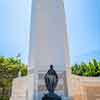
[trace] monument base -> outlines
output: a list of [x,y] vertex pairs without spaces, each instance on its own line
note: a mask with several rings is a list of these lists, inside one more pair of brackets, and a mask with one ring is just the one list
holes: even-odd
[[54,93],[48,93],[47,95],[46,93],[42,99],[43,100],[62,100],[61,97]]

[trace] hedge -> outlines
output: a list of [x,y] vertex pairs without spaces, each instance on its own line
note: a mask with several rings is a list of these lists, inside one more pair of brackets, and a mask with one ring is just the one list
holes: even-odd
[[83,76],[90,76],[95,77],[96,76],[100,76],[100,62],[97,62],[96,59],[91,60],[89,63],[85,64],[87,63],[76,64],[72,66],[72,74]]

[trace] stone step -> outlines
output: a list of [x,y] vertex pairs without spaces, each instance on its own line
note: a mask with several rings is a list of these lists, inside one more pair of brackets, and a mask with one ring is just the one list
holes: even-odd
[[62,100],[71,100],[71,98],[69,97],[62,97]]
[[[61,96],[61,99],[64,100],[72,100],[71,97],[67,97],[69,96],[65,97],[67,96]],[[41,99],[43,96],[44,95],[40,96],[38,96],[40,95],[36,96],[35,100],[41,100]]]

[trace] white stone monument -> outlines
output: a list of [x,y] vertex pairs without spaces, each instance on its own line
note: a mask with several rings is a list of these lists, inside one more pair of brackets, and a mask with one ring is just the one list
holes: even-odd
[[[68,80],[66,80],[66,74],[67,76],[66,70],[67,68],[65,67],[69,67],[69,52],[67,34],[66,27],[65,14],[64,9],[64,5],[63,0],[33,0],[32,3],[31,22],[30,40],[29,47],[29,73],[31,74],[31,78],[27,76],[27,78],[20,79],[16,79],[13,85],[13,98],[15,97],[17,98],[16,100],[22,100],[20,99],[18,99],[17,96],[18,93],[15,91],[19,91],[21,90],[23,94],[25,98],[33,98],[31,99],[27,99],[28,100],[33,100],[32,99],[36,100],[41,100],[41,94],[42,96],[44,92],[45,94],[44,76],[48,69],[51,64],[54,65],[54,68],[57,72],[60,78],[59,80],[60,80],[58,84],[58,89],[64,90],[65,95],[67,95],[67,85]],[[23,85],[24,83],[22,90],[20,86],[20,89],[19,90],[18,85],[22,83]],[[30,95],[31,96],[27,96],[29,93]],[[25,92],[23,89],[23,88],[25,88]],[[27,100],[25,99],[21,99],[23,100]],[[29,84],[24,84],[26,83],[28,83]],[[24,82],[27,81],[29,82]],[[29,83],[32,82],[31,84]],[[14,88],[17,87],[16,89]],[[57,91],[58,93],[58,90],[56,90]],[[33,88],[33,92],[32,90]],[[24,94],[28,94],[26,95]],[[13,100],[12,98],[11,100]],[[32,80],[34,81],[31,81]],[[15,84],[16,83],[18,84]],[[60,92],[59,93],[60,95]]]
[[[29,56],[29,67],[30,73],[33,73],[37,76],[35,77],[36,83],[34,84],[38,84],[38,85],[36,90],[39,91],[38,86],[41,87],[43,87],[42,83],[43,77],[39,79],[38,75],[43,76],[43,71],[45,75],[45,73],[48,69],[51,64],[52,64],[56,67],[53,68],[58,72],[63,73],[69,65],[69,52],[67,36],[66,24],[64,8],[64,4],[63,0],[33,0],[32,4],[31,21],[30,41]],[[65,77],[67,76],[64,73]],[[65,85],[67,85],[66,82]],[[42,71],[42,75],[41,73]],[[39,84],[37,83],[41,83]]]

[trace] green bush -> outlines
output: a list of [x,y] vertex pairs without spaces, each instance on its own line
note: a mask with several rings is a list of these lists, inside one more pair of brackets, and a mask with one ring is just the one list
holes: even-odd
[[86,64],[84,63],[79,64],[81,65],[76,64],[72,66],[72,74],[80,75],[81,76],[100,76],[100,62],[97,62],[94,58],[93,60]]
[[12,82],[14,78],[18,77],[19,73],[20,73],[21,76],[26,76],[28,72],[27,70],[27,66],[26,65],[22,63],[20,59],[16,57],[12,57],[8,58],[4,57],[0,57],[0,88],[4,89],[2,90],[4,91],[0,92],[1,97],[0,95],[0,100],[9,100],[10,93],[8,92],[11,92]]
[[27,67],[22,67],[24,66],[23,63],[20,69],[21,76],[26,76],[28,72]]

